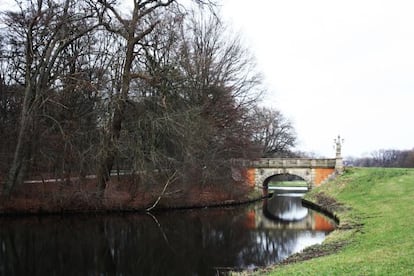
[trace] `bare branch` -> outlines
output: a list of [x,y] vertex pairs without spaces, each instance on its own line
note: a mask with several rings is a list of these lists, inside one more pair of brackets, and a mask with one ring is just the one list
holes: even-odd
[[166,190],[167,189],[169,184],[175,180],[177,178],[175,178],[177,171],[175,171],[168,179],[166,183],[163,188],[162,192],[160,194],[157,199],[152,206],[146,209],[147,213],[148,212],[155,208],[158,204],[161,199],[164,195]]

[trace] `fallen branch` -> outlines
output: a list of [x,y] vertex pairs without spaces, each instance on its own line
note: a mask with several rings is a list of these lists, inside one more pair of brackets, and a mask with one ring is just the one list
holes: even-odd
[[147,213],[148,212],[155,208],[165,193],[166,190],[168,186],[174,179],[177,172],[176,170],[171,177],[167,180],[166,184],[165,184],[161,193],[158,197],[157,199],[152,206],[146,209]]

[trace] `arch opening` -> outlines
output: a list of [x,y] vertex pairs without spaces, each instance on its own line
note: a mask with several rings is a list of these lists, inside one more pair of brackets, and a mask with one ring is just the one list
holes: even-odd
[[284,173],[278,173],[280,174],[275,174],[271,175],[265,179],[263,183],[263,187],[273,189],[271,188],[282,187],[304,187],[308,188],[309,184],[307,180],[301,176],[297,175],[298,174]]

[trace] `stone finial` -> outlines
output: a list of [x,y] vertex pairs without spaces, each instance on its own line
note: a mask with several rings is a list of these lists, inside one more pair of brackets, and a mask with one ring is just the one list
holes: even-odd
[[343,172],[343,162],[341,154],[341,149],[343,142],[344,144],[344,139],[341,139],[340,135],[338,135],[338,136],[334,141],[336,148],[336,158],[335,169],[338,174],[342,174]]
[[334,141],[336,148],[336,158],[341,157],[341,149],[343,142],[344,144],[344,139],[341,139],[340,135],[338,135],[338,136]]

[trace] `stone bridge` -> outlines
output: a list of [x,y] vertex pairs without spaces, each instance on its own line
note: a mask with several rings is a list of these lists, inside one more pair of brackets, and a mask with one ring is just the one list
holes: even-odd
[[253,186],[260,187],[266,186],[272,177],[278,175],[286,175],[286,174],[298,176],[302,179],[307,182],[310,187],[318,186],[328,179],[333,178],[336,174],[341,174],[343,170],[342,159],[326,159],[298,158],[265,158],[251,161],[243,161],[242,165],[246,170],[246,177],[249,184]]
[[298,176],[302,179],[307,182],[309,187],[318,186],[329,179],[334,177],[338,174],[342,174],[343,170],[343,161],[341,155],[341,140],[339,136],[335,139],[336,147],[336,158],[264,158],[256,160],[238,160],[237,165],[245,168],[245,177],[250,185],[262,188],[267,186],[268,182],[273,176],[280,175],[293,175]]

